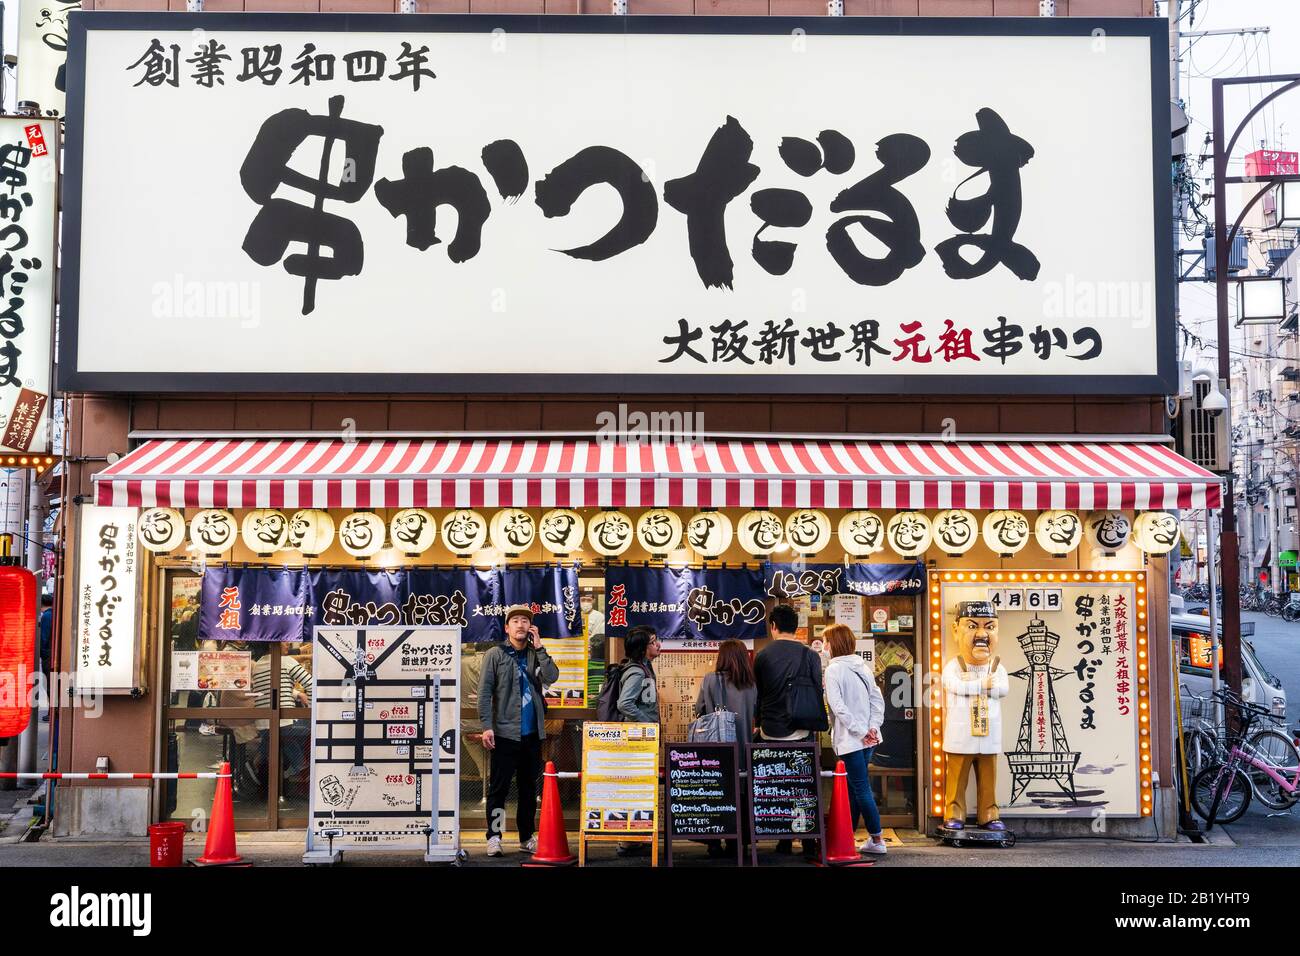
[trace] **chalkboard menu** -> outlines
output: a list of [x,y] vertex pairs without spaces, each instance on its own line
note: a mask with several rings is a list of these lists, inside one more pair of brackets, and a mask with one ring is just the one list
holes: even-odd
[[819,745],[815,739],[805,743],[752,743],[748,745],[749,775],[752,800],[751,824],[752,862],[757,865],[757,840],[816,839],[820,843],[823,864],[825,852],[820,793]]
[[665,781],[667,810],[666,853],[668,866],[673,866],[672,839],[732,839],[736,844],[737,865],[742,862],[739,782],[737,745],[733,743],[692,743],[668,746]]

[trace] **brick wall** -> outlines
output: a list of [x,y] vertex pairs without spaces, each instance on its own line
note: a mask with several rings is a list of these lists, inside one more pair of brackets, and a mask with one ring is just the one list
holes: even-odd
[[724,397],[691,400],[672,395],[631,397],[591,395],[443,396],[374,395],[353,397],[334,395],[284,395],[237,397],[170,396],[136,396],[130,402],[129,421],[132,430],[342,430],[349,418],[360,431],[556,431],[591,432],[597,429],[596,415],[625,401],[630,410],[700,412],[707,432],[938,433],[948,427],[965,434],[1117,434],[1164,433],[1167,429],[1161,400],[1148,398],[1071,397],[1057,398],[850,398],[842,401],[826,396],[782,399]]

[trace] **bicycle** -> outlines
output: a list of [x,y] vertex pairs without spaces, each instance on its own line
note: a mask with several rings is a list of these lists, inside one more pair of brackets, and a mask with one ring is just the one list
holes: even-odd
[[[1193,694],[1185,683],[1180,687],[1185,701],[1183,710],[1184,738],[1188,781],[1192,780],[1203,769],[1225,761],[1228,756],[1228,745],[1215,723],[1214,704],[1211,697],[1200,697]],[[1271,713],[1266,715],[1267,725],[1249,736],[1248,744],[1274,765],[1286,767],[1300,764],[1300,754],[1282,722]],[[1265,786],[1262,773],[1256,773],[1252,778],[1252,784],[1261,779],[1259,786]],[[1267,805],[1267,800],[1260,796],[1259,787],[1254,787],[1256,794]]]
[[1283,620],[1289,623],[1294,623],[1300,620],[1300,596],[1293,593],[1286,604],[1281,607],[1281,615]]
[[[1267,783],[1257,792],[1263,804],[1274,810],[1288,810],[1300,800],[1300,760],[1286,767],[1276,766],[1254,749],[1243,737],[1258,719],[1269,714],[1266,709],[1247,702],[1231,691],[1224,688],[1213,695],[1238,714],[1243,730],[1230,745],[1227,759],[1201,770],[1191,784],[1192,803],[1196,811],[1207,823],[1206,832],[1216,823],[1225,824],[1234,822],[1244,814],[1256,789],[1251,774],[1259,774]],[[1243,764],[1251,769],[1251,773],[1243,769]]]

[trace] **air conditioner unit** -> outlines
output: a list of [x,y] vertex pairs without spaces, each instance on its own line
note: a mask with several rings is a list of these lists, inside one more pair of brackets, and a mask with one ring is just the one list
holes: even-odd
[[1211,472],[1222,473],[1231,470],[1227,414],[1213,414],[1204,410],[1201,405],[1213,386],[1214,382],[1203,380],[1194,382],[1192,398],[1183,402],[1180,426],[1179,451],[1182,456]]

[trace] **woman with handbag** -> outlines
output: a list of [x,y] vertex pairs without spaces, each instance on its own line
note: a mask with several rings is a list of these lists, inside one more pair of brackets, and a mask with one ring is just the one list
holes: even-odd
[[863,819],[870,837],[858,846],[859,853],[881,855],[886,853],[879,814],[870,785],[868,770],[873,750],[881,741],[880,726],[884,718],[884,700],[874,677],[855,648],[855,638],[851,629],[839,623],[826,628],[825,637],[832,658],[825,672],[825,694],[831,717],[832,744],[836,754],[845,763],[852,824],[856,831],[859,817]]
[[[743,747],[752,741],[757,693],[753,670],[746,647],[740,640],[725,640],[719,646],[714,672],[706,676],[701,684],[693,712],[698,721],[692,724],[692,740],[703,739],[694,732],[699,719],[719,711],[730,712],[734,717],[734,739]],[[716,739],[721,742],[728,742],[725,732]]]
[[[748,651],[743,642],[731,638],[720,643],[714,671],[703,679],[694,708],[695,719],[690,728],[690,740],[725,742],[736,741],[743,755],[745,746],[753,740],[754,718],[757,699],[757,688]],[[732,854],[735,847],[718,840],[710,840],[706,842],[709,857],[724,857]],[[746,810],[742,806],[740,818],[742,833],[748,828]]]

